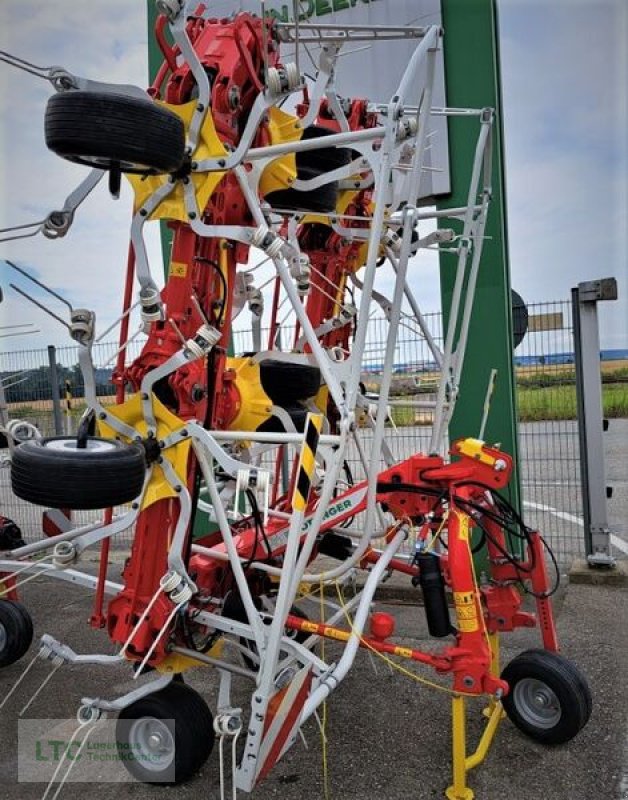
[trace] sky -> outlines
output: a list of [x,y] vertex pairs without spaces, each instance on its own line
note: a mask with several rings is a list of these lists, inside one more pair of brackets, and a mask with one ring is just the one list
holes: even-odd
[[[600,309],[603,348],[628,348],[628,98],[628,4],[623,0],[498,0],[503,100],[511,283],[528,303],[569,298],[569,289],[580,281],[615,275],[621,299]],[[120,200],[112,201],[105,185],[99,186],[78,210],[71,231],[63,240],[49,241],[41,236],[0,245],[0,284],[6,297],[0,308],[0,325],[33,322],[41,333],[1,339],[2,349],[11,350],[70,344],[64,329],[9,288],[10,280],[25,288],[24,281],[7,269],[2,260],[8,258],[26,266],[76,305],[95,308],[101,332],[119,314],[126,261],[132,193],[125,185]],[[83,77],[146,86],[147,38],[144,1],[94,0],[85,4],[61,0],[0,3],[0,48],[41,65],[59,64]],[[46,82],[0,63],[0,94],[3,110],[0,120],[0,228],[43,219],[54,208],[58,208],[87,172],[47,151],[43,135],[44,110],[52,90]],[[423,311],[437,311],[440,306],[436,258],[429,255],[409,274]],[[148,235],[149,255],[158,273],[160,257],[155,224]]]

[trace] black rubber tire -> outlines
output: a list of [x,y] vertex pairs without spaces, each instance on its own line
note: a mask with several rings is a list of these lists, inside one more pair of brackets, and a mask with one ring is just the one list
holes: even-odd
[[81,91],[70,91],[53,95],[48,101],[45,117],[45,138],[47,147],[58,155],[68,160],[102,169],[117,168],[124,172],[147,173],[165,173],[177,171],[183,163],[185,150],[185,130],[183,122],[177,115],[151,101],[113,93]]
[[24,656],[33,641],[33,627],[32,620],[28,611],[20,602],[9,600],[0,600],[0,667],[5,667],[14,663]]
[[528,329],[529,321],[529,316],[528,309],[522,297],[515,291],[511,289],[512,307],[513,331],[513,350],[515,350],[524,339]]
[[[335,212],[338,195],[338,182],[331,182],[315,190],[307,192],[294,189],[288,189],[280,190],[267,194],[265,198],[270,205],[278,209],[301,210],[322,213]],[[352,160],[353,154],[350,149],[329,147],[310,151],[298,151],[295,156],[297,173],[297,180],[309,180],[318,177],[322,174],[346,165]],[[304,130],[302,140],[308,140],[323,136],[333,135],[334,131],[322,126],[310,126]]]
[[[592,708],[592,697],[586,678],[572,662],[559,654],[540,649],[524,651],[508,664],[501,675],[502,679],[508,682],[510,691],[503,699],[503,706],[510,719],[521,731],[534,740],[547,745],[561,744],[570,741],[587,724]],[[544,700],[544,704],[530,705],[527,699],[528,689],[537,696]],[[551,720],[553,704],[557,720]],[[542,719],[544,713],[547,719]]]
[[321,374],[319,368],[305,364],[298,364],[272,359],[260,360],[260,377],[263,389],[270,399],[278,406],[291,405],[297,402],[311,398],[318,393],[321,383]]
[[[212,713],[201,695],[186,684],[177,681],[169,684],[166,688],[148,695],[125,708],[119,715],[116,727],[116,742],[118,753],[128,772],[141,782],[164,785],[182,783],[196,774],[206,761],[213,749],[215,737]],[[133,733],[133,723],[147,718],[164,722],[174,741],[174,753],[172,762],[163,769],[149,769],[133,754],[139,752]]]
[[326,214],[335,211],[338,194],[338,188],[337,183],[333,182],[308,192],[292,189],[284,189],[269,193],[264,197],[273,208],[294,211],[301,211]]
[[11,466],[11,481],[13,493],[22,499],[40,506],[84,510],[108,508],[128,502],[136,498],[142,490],[146,470],[145,451],[140,445],[123,443],[116,440],[88,436],[86,449],[77,449],[75,437],[49,437],[22,443],[14,450]]
[[[297,405],[292,406],[281,406],[288,414],[297,432],[303,432],[305,429],[305,425],[308,411],[303,406]],[[272,416],[256,429],[261,432],[284,433],[286,430],[281,419],[276,416]]]
[[[307,169],[317,169],[319,173],[333,170],[346,165],[355,157],[352,149],[345,148],[328,147],[310,151],[303,151],[297,152],[296,157],[297,174],[300,179],[306,179],[302,172]],[[301,141],[332,135],[337,132],[323,126],[312,125],[305,129]]]

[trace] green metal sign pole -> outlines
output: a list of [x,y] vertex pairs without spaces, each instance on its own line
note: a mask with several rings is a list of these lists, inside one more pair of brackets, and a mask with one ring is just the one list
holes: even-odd
[[[496,108],[496,120],[493,142],[493,196],[489,211],[482,256],[458,400],[449,430],[451,440],[467,436],[477,436],[480,429],[486,392],[492,369],[497,369],[497,377],[484,437],[488,443],[501,443],[502,449],[514,457],[515,464],[511,500],[520,511],[520,490],[511,301],[505,199],[502,116],[496,8],[496,0],[442,0],[442,7],[445,47],[445,68],[447,103],[449,107]],[[470,119],[449,117],[449,144],[452,194],[438,203],[439,208],[465,206],[475,145]],[[442,255],[440,264],[441,290],[444,320],[447,325],[455,277],[451,255]],[[461,230],[460,222],[448,219],[443,225]]]
[[[154,27],[158,14],[154,0],[147,0],[147,16],[149,83],[152,83],[164,59],[154,35]],[[173,232],[167,225],[166,221],[160,221],[160,230],[164,268],[164,273],[167,274],[172,246]]]

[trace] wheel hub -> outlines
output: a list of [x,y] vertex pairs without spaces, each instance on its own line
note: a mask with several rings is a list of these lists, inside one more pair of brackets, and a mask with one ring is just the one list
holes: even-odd
[[155,717],[141,717],[133,722],[129,731],[129,741],[132,755],[141,765],[145,769],[152,772],[161,772],[170,766],[175,756],[175,744],[173,734],[165,721]]
[[526,678],[519,681],[514,687],[513,698],[522,717],[530,724],[542,729],[547,729],[555,727],[561,719],[562,713],[559,699],[551,687],[543,682],[535,678]]
[[151,750],[157,750],[161,748],[162,744],[162,736],[158,733],[152,733],[148,738],[148,745]]
[[159,442],[154,436],[149,436],[141,441],[141,444],[144,449],[147,463],[149,465],[156,462],[161,458],[162,452]]

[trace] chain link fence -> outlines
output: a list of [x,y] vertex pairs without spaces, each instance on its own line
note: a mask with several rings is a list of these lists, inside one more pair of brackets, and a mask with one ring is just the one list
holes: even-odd
[[[49,349],[41,349],[0,353],[0,379],[3,384],[9,419],[25,421],[35,426],[43,436],[75,433],[81,416],[85,408],[83,379],[78,364],[78,348],[74,346],[53,348],[53,358],[56,365],[58,395],[61,399],[60,408],[60,426],[55,423],[54,402]],[[0,514],[15,520],[28,542],[42,536],[42,517],[43,509],[21,500],[12,493],[10,482],[10,455],[6,445],[6,437],[0,444]],[[99,395],[103,403],[115,402],[115,388],[109,381],[118,350],[118,343],[106,342],[93,345],[93,356]],[[79,525],[95,521],[101,516],[99,512],[73,511],[72,522]],[[127,362],[139,355],[142,342],[134,341],[127,346]],[[117,537],[117,545],[127,548],[131,545],[132,532],[126,532]],[[66,380],[73,398],[68,401],[66,397]]]
[[[515,351],[520,429],[520,446],[523,510],[526,521],[544,531],[562,566],[583,554],[578,438],[577,434],[573,334],[569,301],[528,305],[528,333]],[[386,440],[395,459],[401,460],[416,452],[426,452],[431,434],[432,412],[424,406],[435,399],[439,376],[437,366],[429,347],[410,317],[403,317],[397,344]],[[44,349],[0,354],[0,369],[11,417],[24,419],[35,424],[44,436],[55,432],[48,352]],[[84,405],[82,379],[77,364],[77,348],[58,348],[55,355],[61,398],[68,380],[72,393],[71,408],[62,408],[63,433],[74,432]],[[41,510],[18,500],[10,491],[8,455],[5,449],[0,474],[0,513],[15,519],[28,540],[41,535]],[[368,397],[378,395],[388,324],[386,320],[376,316],[370,322],[363,363],[363,381]],[[93,346],[99,392],[104,401],[114,401],[110,377],[118,346],[111,342]],[[354,481],[365,476],[358,445],[350,447],[347,462]],[[442,314],[425,314],[425,322],[436,343],[442,347]],[[242,331],[234,333],[235,353],[252,351],[251,332]],[[358,437],[364,456],[369,459],[370,430],[362,426]],[[280,332],[284,349],[291,347],[294,331],[286,327]],[[140,352],[141,342],[130,344],[126,360],[134,358]]]
[[528,332],[515,352],[518,412],[521,420],[519,429],[520,468],[524,517],[528,523],[544,532],[562,564],[584,554],[584,537],[582,525],[582,504],[574,355],[574,338],[571,302],[529,304]]

